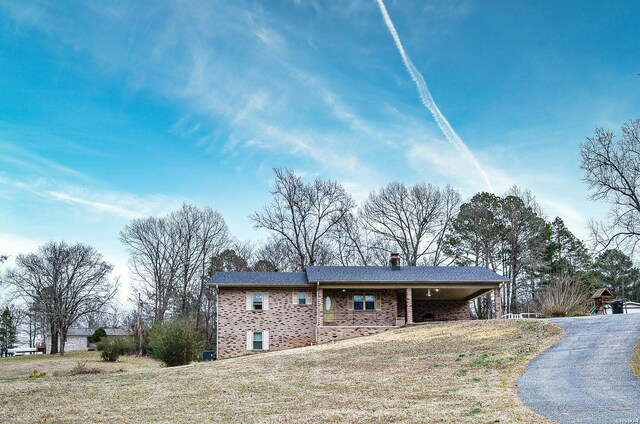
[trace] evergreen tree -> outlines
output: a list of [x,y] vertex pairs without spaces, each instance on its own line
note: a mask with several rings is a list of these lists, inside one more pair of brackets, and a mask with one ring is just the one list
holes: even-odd
[[640,276],[640,270],[634,267],[631,259],[624,253],[617,249],[610,249],[601,253],[596,259],[594,265],[594,269],[599,280],[602,286],[611,288],[616,296],[631,299],[637,299],[637,283]]
[[13,321],[13,317],[9,308],[7,306],[4,311],[0,317],[0,357],[4,357],[8,356],[8,350],[16,346],[17,340],[17,334],[16,327]]

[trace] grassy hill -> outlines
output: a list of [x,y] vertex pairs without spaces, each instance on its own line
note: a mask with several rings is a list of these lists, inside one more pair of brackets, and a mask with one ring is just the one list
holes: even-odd
[[[515,321],[502,320],[435,323],[342,342],[204,363],[175,368],[163,368],[155,361],[145,358],[127,357],[116,363],[102,363],[96,353],[70,354],[63,358],[38,356],[0,359],[0,422],[283,422],[547,422],[520,403],[515,392],[514,382],[529,360],[561,338],[561,330],[553,324],[537,320]],[[27,378],[34,369],[48,374],[40,378]],[[74,375],[82,366],[96,373]]]

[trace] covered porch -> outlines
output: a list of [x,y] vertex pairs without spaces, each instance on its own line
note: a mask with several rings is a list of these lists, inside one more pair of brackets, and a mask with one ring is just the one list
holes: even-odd
[[442,321],[471,319],[469,308],[469,301],[481,296],[493,294],[493,317],[500,318],[500,295],[499,284],[476,284],[467,285],[435,284],[426,284],[401,287],[397,285],[351,285],[341,287],[331,286],[318,288],[318,325],[334,327],[396,327],[431,321]]
[[398,292],[398,315],[407,324],[411,324],[432,321],[442,321],[471,319],[469,307],[469,302],[479,297],[493,294],[492,298],[493,306],[493,317],[500,318],[501,302],[499,284],[490,284],[482,285],[474,284],[466,286],[436,285],[424,287],[409,287]]

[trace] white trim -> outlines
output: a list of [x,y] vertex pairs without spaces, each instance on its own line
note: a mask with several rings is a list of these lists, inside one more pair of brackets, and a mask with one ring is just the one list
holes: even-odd
[[315,339],[315,343],[318,344],[318,340],[319,334],[318,336],[319,320],[319,307],[318,302],[321,300],[319,296],[319,282],[317,282],[316,291],[316,301],[315,305],[316,313],[316,318]]
[[269,331],[267,330],[263,330],[262,333],[262,346],[263,346],[262,350],[267,351],[270,349],[269,338]]
[[214,359],[218,360],[219,358],[219,294],[218,285],[215,286],[216,294],[216,322],[215,320],[216,328],[216,358]]

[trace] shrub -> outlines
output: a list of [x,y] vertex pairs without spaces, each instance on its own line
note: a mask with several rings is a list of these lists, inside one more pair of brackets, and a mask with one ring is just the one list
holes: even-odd
[[588,296],[587,291],[580,281],[575,278],[570,276],[562,275],[541,289],[536,300],[536,308],[544,317],[559,317],[585,314],[585,306]]
[[104,338],[98,343],[98,350],[100,350],[103,361],[113,362],[117,361],[119,357],[130,349],[130,341],[123,337],[110,337]]
[[99,327],[99,328],[95,330],[95,331],[91,337],[91,343],[98,343],[103,339],[107,337],[107,334],[103,327]]
[[78,375],[97,374],[101,372],[101,370],[96,368],[87,367],[87,361],[83,362],[77,362],[77,364],[67,372],[67,375],[72,376]]
[[153,327],[149,335],[149,342],[148,347],[150,356],[163,362],[168,366],[177,366],[187,364],[196,359],[202,344],[199,332],[197,331],[193,322],[182,318],[177,318],[168,322],[157,324]]

